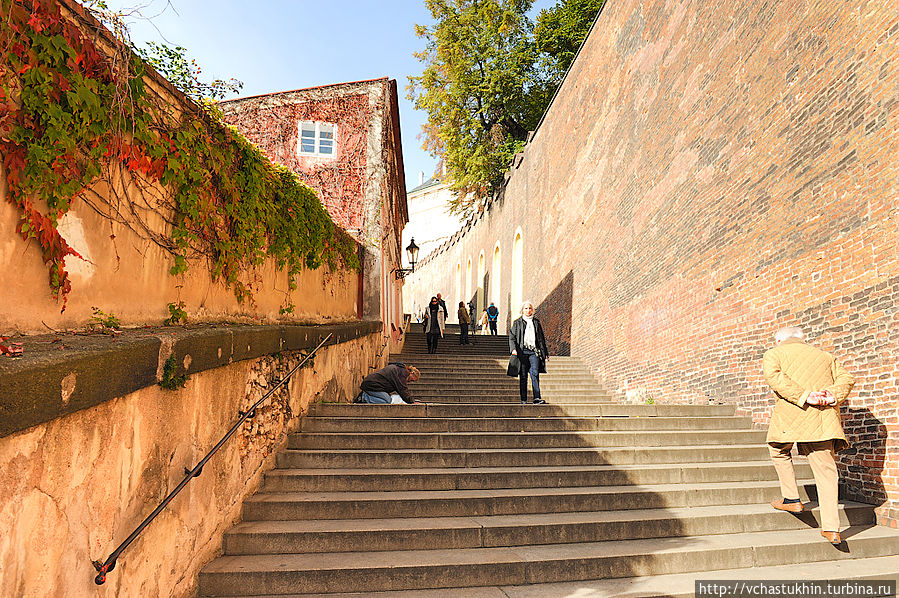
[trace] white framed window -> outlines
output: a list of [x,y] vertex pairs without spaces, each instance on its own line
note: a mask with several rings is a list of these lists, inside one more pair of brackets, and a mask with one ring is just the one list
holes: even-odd
[[300,121],[298,128],[299,131],[297,152],[301,155],[313,155],[325,157],[332,157],[336,155],[336,148],[335,144],[336,136],[336,125],[328,123],[309,121]]

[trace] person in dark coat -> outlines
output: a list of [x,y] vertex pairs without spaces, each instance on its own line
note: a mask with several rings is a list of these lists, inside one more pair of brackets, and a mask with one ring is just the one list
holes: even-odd
[[413,397],[408,388],[408,382],[417,381],[420,377],[420,371],[413,366],[408,366],[399,362],[394,362],[381,369],[370,374],[364,378],[360,386],[362,392],[357,400],[363,403],[385,404],[402,402],[409,404],[419,403]]
[[427,337],[428,349],[428,354],[436,354],[439,338],[443,336],[445,327],[445,317],[444,310],[440,305],[438,298],[435,296],[431,298],[429,305],[426,307],[425,316],[426,321],[425,328]]
[[509,334],[509,343],[511,355],[517,356],[520,366],[519,374],[520,390],[520,396],[522,404],[527,403],[527,379],[530,375],[534,399],[533,404],[546,404],[542,398],[539,383],[539,374],[546,372],[545,363],[548,358],[548,352],[542,327],[539,321],[534,315],[533,305],[529,300],[522,303],[521,316],[513,322]]
[[491,335],[498,335],[497,327],[499,310],[492,301],[487,309],[489,330]]
[[460,344],[466,345],[469,344],[468,334],[470,322],[468,312],[463,301],[460,301],[458,309],[458,318],[460,330]]
[[441,293],[437,293],[436,296],[438,302],[443,310],[444,314],[444,318],[447,319],[449,318],[448,314],[448,310],[445,302],[442,298]]

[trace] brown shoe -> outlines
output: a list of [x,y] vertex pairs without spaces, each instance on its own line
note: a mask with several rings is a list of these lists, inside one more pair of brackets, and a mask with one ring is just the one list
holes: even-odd
[[800,513],[804,510],[801,502],[791,503],[785,503],[781,498],[770,503],[772,507],[778,510],[785,511],[793,513]]
[[837,546],[841,544],[842,540],[839,532],[833,531],[825,531],[821,530],[821,535],[829,542],[833,545]]

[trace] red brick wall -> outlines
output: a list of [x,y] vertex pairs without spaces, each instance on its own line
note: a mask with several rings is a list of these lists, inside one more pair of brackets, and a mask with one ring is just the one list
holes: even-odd
[[471,225],[423,263],[415,280],[417,299],[442,288],[455,302],[455,264],[488,253],[499,240],[503,252],[501,272],[491,272],[491,284],[501,281],[504,314],[508,312],[512,238],[519,226],[524,238],[524,297],[533,299],[541,316],[563,330],[555,347],[585,359],[600,381],[620,398],[651,395],[657,402],[732,402],[764,426],[774,401],[761,376],[761,357],[779,326],[800,325],[814,344],[834,353],[859,380],[844,411],[844,424],[854,448],[841,456],[841,473],[851,495],[899,506],[899,250],[899,13],[880,0],[851,3],[815,2],[748,3],[737,0],[706,0],[680,3],[625,0],[607,5],[544,120],[512,174],[503,197],[489,205]]
[[[376,113],[376,106],[370,102],[367,90],[351,94],[332,94],[333,87],[301,93],[293,92],[296,96],[291,103],[280,103],[271,96],[264,96],[226,103],[225,121],[237,127],[243,135],[260,148],[274,161],[290,169],[317,192],[335,223],[345,229],[359,230],[363,228],[367,159],[367,137],[370,124]],[[337,125],[336,158],[330,159],[297,155],[298,125],[300,121],[319,121]]]

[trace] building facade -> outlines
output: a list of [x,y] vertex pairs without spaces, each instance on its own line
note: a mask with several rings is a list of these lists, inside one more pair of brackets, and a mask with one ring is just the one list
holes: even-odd
[[[425,180],[424,173],[419,172],[419,185],[408,192],[407,199],[409,221],[403,231],[402,246],[406,248],[413,239],[419,248],[419,259],[423,259],[445,242],[463,226],[464,220],[450,212],[449,203],[454,196],[444,172]],[[457,305],[463,298],[454,293],[454,289],[419,289],[421,293],[432,294],[419,296],[412,293],[412,286],[408,285],[403,288],[403,303],[408,313],[417,314],[427,303],[431,295],[439,292],[443,294],[447,301]],[[450,320],[455,322],[455,309],[450,312]],[[409,268],[408,257],[404,253],[404,265]]]
[[363,273],[357,309],[360,318],[382,320],[386,334],[395,338],[402,325],[402,281],[394,275],[401,262],[401,238],[403,226],[408,222],[396,80],[382,78],[249,97],[221,102],[226,122],[233,125],[272,159],[293,171],[318,194],[334,221],[357,239],[363,247]]

